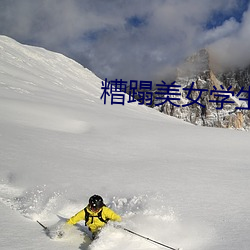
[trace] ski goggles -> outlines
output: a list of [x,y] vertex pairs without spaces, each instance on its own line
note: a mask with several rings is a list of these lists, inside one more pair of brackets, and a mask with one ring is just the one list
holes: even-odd
[[98,206],[95,206],[91,205],[93,206],[90,205],[89,207],[91,211],[96,212],[100,210],[102,208],[96,207]]

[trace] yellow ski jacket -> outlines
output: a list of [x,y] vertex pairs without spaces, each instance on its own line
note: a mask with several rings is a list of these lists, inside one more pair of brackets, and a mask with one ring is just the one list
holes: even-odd
[[[103,206],[99,211],[95,212],[91,211],[88,207],[85,208],[89,214],[89,216],[88,221],[85,221],[86,224],[92,233],[94,233],[96,232],[106,224],[104,221],[113,220],[111,221],[116,221],[120,222],[121,221],[121,217],[112,210],[109,208],[105,206]],[[73,225],[80,221],[81,220],[85,220],[85,210],[83,209],[73,216],[67,221],[67,224],[69,224]],[[101,216],[102,220],[101,221],[98,217],[98,214],[99,216],[101,211]]]

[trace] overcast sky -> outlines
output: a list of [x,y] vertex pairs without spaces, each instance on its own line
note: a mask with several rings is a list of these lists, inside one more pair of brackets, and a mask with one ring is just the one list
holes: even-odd
[[163,78],[168,70],[177,64],[184,58],[201,48],[210,46],[221,61],[225,63],[250,63],[250,15],[249,0],[0,0],[0,33],[11,37],[22,43],[39,46],[62,53],[76,60],[102,78],[107,78],[111,80],[116,78],[130,80],[151,80]]

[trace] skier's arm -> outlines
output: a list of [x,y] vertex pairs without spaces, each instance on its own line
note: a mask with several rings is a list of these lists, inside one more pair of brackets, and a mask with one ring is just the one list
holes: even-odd
[[105,216],[106,218],[111,220],[114,221],[120,222],[122,220],[121,216],[117,214],[112,210],[106,207],[105,208]]
[[73,225],[80,221],[80,220],[84,220],[85,216],[85,212],[86,211],[82,210],[80,211],[69,219],[67,222],[67,224]]

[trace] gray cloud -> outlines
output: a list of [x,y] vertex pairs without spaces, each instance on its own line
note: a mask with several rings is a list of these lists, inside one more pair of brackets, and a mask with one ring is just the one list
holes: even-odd
[[[213,54],[214,58],[218,64],[222,64],[226,67],[243,67],[250,64],[250,57],[249,53],[250,49],[250,11],[248,8],[248,11],[244,13],[243,19],[241,23],[235,24],[239,28],[233,29],[230,33],[226,35],[222,38],[215,41],[210,46],[210,50]],[[227,29],[225,22],[219,29]]]
[[[0,5],[0,33],[10,36],[21,42],[37,45],[60,52],[77,60],[103,78],[142,79],[154,79],[164,77],[168,71],[182,59],[201,48],[212,44],[213,51],[219,51],[224,59],[226,51],[221,48],[234,47],[238,44],[244,45],[242,50],[247,49],[249,45],[245,42],[249,37],[249,13],[245,13],[244,19],[241,24],[231,17],[221,25],[211,30],[206,30],[206,25],[217,10],[229,16],[238,6],[238,0],[199,0],[187,0],[183,1],[167,0],[104,0],[46,0],[42,1],[24,0],[1,0]],[[232,60],[225,57],[225,61]],[[237,38],[232,35],[237,33]]]

